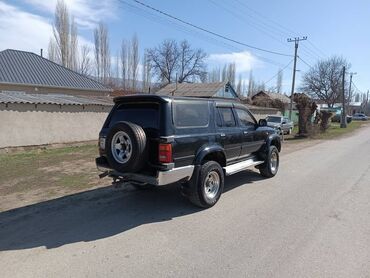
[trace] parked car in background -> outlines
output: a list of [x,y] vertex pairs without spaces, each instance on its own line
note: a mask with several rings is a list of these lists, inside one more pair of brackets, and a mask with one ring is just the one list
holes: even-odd
[[291,134],[294,126],[293,122],[287,118],[288,117],[273,115],[269,115],[271,116],[266,117],[267,125],[274,128],[279,130],[281,134],[282,133],[287,134]]
[[368,117],[363,113],[355,113],[352,117],[353,120],[360,120],[364,121],[368,120]]
[[[341,115],[339,114],[335,114],[333,117],[332,115],[331,122],[335,122],[340,123],[341,121]],[[352,116],[347,115],[346,117],[347,121],[347,123],[350,123],[352,120]]]

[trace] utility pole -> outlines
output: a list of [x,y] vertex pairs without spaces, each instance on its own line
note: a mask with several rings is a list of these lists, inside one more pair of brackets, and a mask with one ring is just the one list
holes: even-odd
[[354,75],[358,74],[355,72],[351,72],[349,73],[350,75],[349,90],[348,104],[348,106],[352,98],[351,87],[352,83],[352,79],[353,75]]
[[343,66],[342,81],[342,109],[341,122],[340,127],[342,128],[346,128],[347,126],[346,114],[345,103],[345,70],[345,66]]
[[295,37],[294,39],[290,38],[287,39],[288,42],[294,42],[295,44],[295,45],[294,64],[293,69],[292,86],[290,100],[289,115],[289,119],[292,120],[292,112],[293,100],[293,96],[295,88],[295,81],[296,69],[297,57],[297,53],[298,49],[299,41],[307,40],[307,36],[303,36],[305,37]]

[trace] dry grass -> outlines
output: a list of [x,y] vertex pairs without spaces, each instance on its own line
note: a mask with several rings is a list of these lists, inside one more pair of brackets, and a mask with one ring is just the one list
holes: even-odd
[[[18,153],[0,154],[0,195],[3,197],[8,196],[13,200],[23,200],[25,194],[33,200],[38,201],[91,188],[95,187],[101,183],[98,177],[98,172],[95,166],[95,158],[98,154],[96,145],[91,144],[78,147],[66,147],[58,149],[42,150],[31,150]],[[0,210],[10,205],[3,202],[0,205]]]

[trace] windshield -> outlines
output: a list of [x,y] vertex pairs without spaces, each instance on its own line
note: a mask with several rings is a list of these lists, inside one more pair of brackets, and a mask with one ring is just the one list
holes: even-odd
[[268,116],[266,119],[267,123],[268,122],[280,123],[281,121],[281,117],[275,116]]

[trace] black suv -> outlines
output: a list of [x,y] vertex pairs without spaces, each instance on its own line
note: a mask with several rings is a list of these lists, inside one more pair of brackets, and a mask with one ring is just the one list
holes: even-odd
[[261,119],[258,124],[248,108],[235,100],[160,96],[154,95],[135,95],[114,98],[115,105],[106,120],[99,136],[99,150],[100,156],[96,160],[97,167],[103,171],[100,177],[109,176],[116,182],[128,182],[140,188],[165,185],[178,182],[182,184],[182,192],[193,203],[201,207],[211,207],[218,201],[223,190],[224,184],[224,176],[230,175],[254,166],[258,168],[262,176],[270,178],[276,175],[279,165],[279,154],[281,147],[280,137],[275,130],[266,126],[266,121]]

